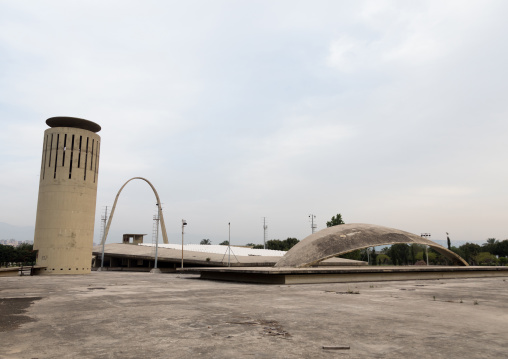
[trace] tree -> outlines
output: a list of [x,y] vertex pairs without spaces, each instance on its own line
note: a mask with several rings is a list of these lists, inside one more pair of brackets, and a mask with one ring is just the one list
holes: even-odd
[[358,260],[358,261],[362,260],[362,252],[359,248],[358,250],[354,250],[349,252],[338,255],[339,258],[341,258],[353,260]]
[[0,266],[8,266],[10,262],[14,262],[15,260],[15,248],[11,246],[8,245],[4,245],[0,244]]
[[224,241],[218,244],[221,245],[229,245],[229,241],[227,240]]
[[0,245],[0,266],[7,266],[11,263],[16,263],[24,265],[31,265],[35,263],[36,259],[36,251],[33,250],[33,245],[24,243],[16,247],[5,245]]
[[492,254],[488,252],[480,252],[475,258],[475,259],[479,266],[480,265],[496,265],[498,261],[495,255]]
[[202,239],[200,242],[201,245],[211,245],[211,240],[209,239]]
[[16,252],[16,262],[22,263],[23,265],[28,264],[33,264],[36,260],[36,253],[33,249],[33,244],[22,243],[15,248]]
[[422,256],[423,259],[425,252],[425,246],[420,244],[414,243],[410,244],[409,243],[411,257],[410,255],[411,260],[411,264],[413,264],[414,265],[419,259],[418,253],[423,253]]
[[392,263],[395,265],[407,265],[408,263],[409,256],[410,252],[410,249],[408,245],[404,243],[401,243],[397,244],[393,244],[388,251],[387,254],[390,258]]
[[491,253],[502,257],[508,257],[508,239],[505,239],[505,240],[498,242],[495,247],[494,252]]
[[389,255],[384,254],[378,254],[376,258],[376,259],[375,263],[378,265],[386,265],[391,264]]
[[419,252],[416,256],[416,258],[417,262],[422,261],[426,263],[427,261],[427,256],[429,264],[436,264],[437,258],[437,252],[432,251],[432,249],[428,249],[427,254],[425,251]]
[[475,243],[470,243],[468,242],[463,245],[460,246],[459,249],[462,253],[462,258],[470,264],[473,265],[477,262],[475,262],[475,258],[480,252],[482,247],[479,245]]
[[295,238],[288,237],[286,240],[273,239],[266,242],[266,249],[274,250],[287,251],[289,250],[295,245],[299,242],[299,240]]
[[499,241],[494,238],[488,238],[486,242],[482,246],[482,252],[487,252],[493,254],[496,252],[496,248],[499,244]]
[[376,253],[374,246],[371,250],[370,257],[370,262],[374,264],[378,261],[376,261],[378,255],[377,252]]
[[327,227],[330,227],[338,225],[345,224],[345,223],[342,218],[341,214],[340,213],[335,216],[332,216],[331,221],[329,221],[326,223]]
[[296,245],[299,241],[297,238],[293,238],[289,237],[284,241],[285,243],[286,248],[287,246],[287,250],[291,249],[292,247]]

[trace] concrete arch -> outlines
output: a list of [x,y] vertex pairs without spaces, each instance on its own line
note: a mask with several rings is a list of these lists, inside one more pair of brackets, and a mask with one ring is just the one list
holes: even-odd
[[[105,243],[113,217],[117,202],[120,194],[124,187],[131,181],[137,179],[143,180],[143,181],[147,182],[152,189],[156,198],[158,204],[162,203],[161,202],[159,196],[155,188],[151,183],[151,182],[144,178],[140,177],[135,177],[128,180],[120,189],[117,194],[111,211],[105,231],[104,236],[101,242],[101,245]],[[166,244],[170,243],[168,241],[166,229],[162,211],[160,205],[158,207],[161,229],[162,230],[163,242]]]
[[317,232],[307,237],[292,248],[275,264],[275,267],[306,267],[314,265],[326,259],[356,250],[375,246],[388,245],[400,243],[415,243],[427,245],[431,247],[435,250],[449,259],[455,264],[468,266],[467,262],[455,253],[429,240],[408,232],[382,226],[367,224],[345,224],[327,228]]

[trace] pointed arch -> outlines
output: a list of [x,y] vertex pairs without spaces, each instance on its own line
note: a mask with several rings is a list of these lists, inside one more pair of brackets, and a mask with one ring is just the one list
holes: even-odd
[[457,254],[441,246],[436,243],[415,234],[391,228],[376,225],[366,224],[343,224],[323,229],[305,238],[288,251],[275,265],[275,267],[309,267],[329,258],[356,250],[377,246],[401,243],[416,243],[430,246],[435,250],[458,265],[468,266],[467,262]]
[[104,236],[101,242],[101,245],[105,243],[113,217],[116,206],[119,196],[123,189],[129,182],[133,180],[138,179],[145,181],[152,189],[156,198],[158,206],[158,212],[160,220],[161,227],[163,239],[164,244],[170,243],[168,241],[166,229],[162,211],[161,208],[161,202],[158,194],[155,188],[150,181],[142,177],[133,177],[126,182],[120,189],[117,194],[110,214],[105,231]]

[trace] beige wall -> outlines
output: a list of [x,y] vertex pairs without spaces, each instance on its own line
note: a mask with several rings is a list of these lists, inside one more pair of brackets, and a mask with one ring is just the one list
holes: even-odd
[[46,130],[44,134],[38,203],[34,240],[34,249],[38,250],[37,264],[46,267],[42,274],[81,274],[90,273],[91,263],[98,177],[100,146],[100,136],[90,131],[75,128],[63,127],[55,127]]

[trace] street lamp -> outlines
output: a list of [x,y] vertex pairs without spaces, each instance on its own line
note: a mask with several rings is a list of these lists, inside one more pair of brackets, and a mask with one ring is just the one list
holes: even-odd
[[183,270],[183,262],[184,240],[184,228],[187,224],[186,220],[184,219],[182,219],[182,242],[181,259],[181,267]]
[[157,266],[158,262],[158,243],[159,227],[159,223],[161,212],[161,205],[160,203],[156,203],[157,207],[157,215],[153,217],[156,223],[156,244],[155,249],[154,268],[149,272],[152,273],[161,273],[160,268],[159,270]]
[[313,235],[314,231],[317,227],[317,225],[314,225],[314,218],[315,218],[317,217],[313,214],[311,214],[310,213],[309,218],[311,218],[311,227],[312,233]]
[[[428,247],[426,244],[426,258],[427,266],[429,265],[428,254]],[[429,233],[421,233],[421,237],[429,237],[430,239],[431,235],[430,233]]]

